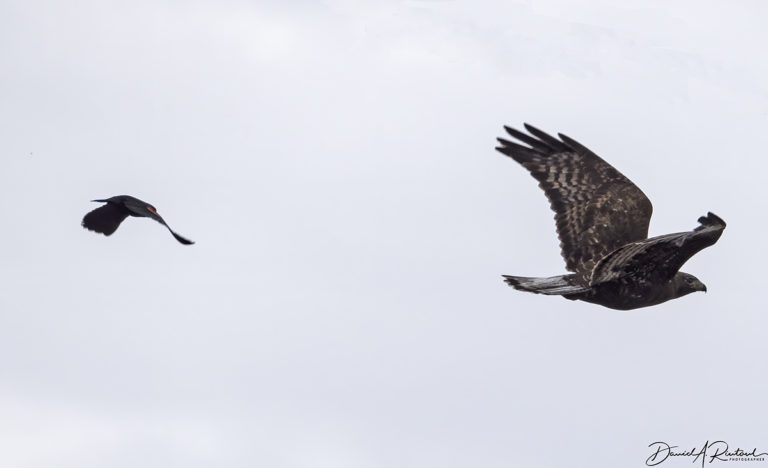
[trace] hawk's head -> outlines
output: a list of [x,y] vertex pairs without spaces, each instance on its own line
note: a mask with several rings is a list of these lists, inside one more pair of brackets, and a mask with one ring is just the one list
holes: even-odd
[[673,283],[675,287],[676,297],[680,297],[696,291],[701,291],[706,292],[707,290],[706,286],[696,277],[690,274],[682,272],[678,272],[673,279]]

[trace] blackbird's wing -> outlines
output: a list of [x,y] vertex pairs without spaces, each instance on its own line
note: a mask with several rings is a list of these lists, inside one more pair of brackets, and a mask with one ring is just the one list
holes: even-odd
[[149,210],[150,214],[148,216],[161,224],[166,227],[177,241],[185,245],[190,245],[194,244],[194,242],[185,238],[182,236],[174,232],[170,227],[158,213],[153,209]]
[[89,230],[109,236],[114,233],[122,222],[129,215],[126,211],[117,205],[108,203],[86,214],[81,223],[83,227]]
[[170,227],[166,226],[177,241],[185,245],[189,245],[194,244],[194,242],[190,240],[185,238],[171,230]]

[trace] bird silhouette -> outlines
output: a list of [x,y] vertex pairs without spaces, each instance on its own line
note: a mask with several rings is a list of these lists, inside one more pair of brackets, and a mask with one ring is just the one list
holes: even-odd
[[89,230],[109,236],[115,232],[119,226],[128,216],[137,217],[147,217],[153,219],[163,225],[169,230],[176,240],[185,245],[190,245],[195,243],[187,239],[174,232],[157,212],[154,206],[150,204],[131,196],[123,195],[111,197],[107,199],[93,200],[92,201],[106,204],[86,214],[82,221],[82,226]]

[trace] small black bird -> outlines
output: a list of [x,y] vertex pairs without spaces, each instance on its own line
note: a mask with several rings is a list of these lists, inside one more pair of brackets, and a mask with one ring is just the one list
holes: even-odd
[[178,241],[186,246],[195,243],[183,237],[174,232],[157,212],[154,206],[131,196],[121,195],[101,200],[91,200],[94,202],[106,203],[106,205],[100,207],[86,214],[82,221],[82,226],[87,229],[108,236],[115,232],[121,223],[127,216],[140,217],[147,217],[151,218],[165,226]]

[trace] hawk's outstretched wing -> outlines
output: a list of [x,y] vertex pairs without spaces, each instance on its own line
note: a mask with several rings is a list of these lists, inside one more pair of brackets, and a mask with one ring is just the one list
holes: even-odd
[[581,144],[562,134],[557,139],[532,126],[524,124],[530,135],[505,126],[507,132],[526,146],[499,137],[500,146],[495,149],[520,163],[539,181],[539,185],[545,192],[554,211],[558,235],[561,242],[561,252],[569,271],[578,272],[586,280],[595,263],[612,251],[628,243],[646,239],[652,210],[651,202],[640,189],[613,167]]
[[591,284],[597,284],[618,279],[630,275],[637,280],[644,281],[650,281],[656,284],[661,284],[672,279],[686,261],[701,250],[712,245],[718,240],[726,226],[725,222],[715,214],[709,212],[707,216],[703,216],[698,219],[700,225],[692,231],[664,235],[628,244],[616,250],[605,257],[596,264],[592,274]]

